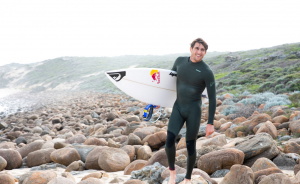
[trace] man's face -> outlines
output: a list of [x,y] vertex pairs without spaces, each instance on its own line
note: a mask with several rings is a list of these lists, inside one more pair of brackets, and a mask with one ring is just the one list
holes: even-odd
[[192,62],[200,62],[202,60],[206,53],[206,51],[203,45],[197,42],[196,42],[193,48],[190,48],[191,55],[190,58]]

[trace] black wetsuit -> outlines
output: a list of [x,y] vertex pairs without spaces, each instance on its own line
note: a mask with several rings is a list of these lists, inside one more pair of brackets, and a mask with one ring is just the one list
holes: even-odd
[[201,117],[201,107],[202,103],[201,96],[205,88],[207,88],[207,90],[209,101],[209,111],[208,124],[213,124],[214,116],[216,108],[216,99],[215,82],[213,73],[207,64],[203,61],[195,63],[192,62],[189,57],[179,57],[175,62],[172,70],[177,72],[177,98],[174,104],[171,116],[169,121],[168,128],[166,146],[166,151],[168,159],[170,171],[175,169],[175,158],[176,152],[175,143],[176,137],[186,121],[186,142],[188,154],[186,179],[191,179],[192,170],[193,170],[196,159],[196,141],[200,125]]

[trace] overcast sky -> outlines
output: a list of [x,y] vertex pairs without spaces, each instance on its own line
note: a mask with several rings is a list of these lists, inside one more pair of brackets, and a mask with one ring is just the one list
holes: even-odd
[[83,56],[87,57],[100,56],[134,55],[182,53],[189,52],[189,45],[192,40],[201,36],[209,45],[209,51],[236,51],[256,49],[289,43],[300,42],[300,21],[299,0],[186,0],[179,1],[175,0],[0,0],[0,66],[11,62],[22,63],[31,63],[64,56]]

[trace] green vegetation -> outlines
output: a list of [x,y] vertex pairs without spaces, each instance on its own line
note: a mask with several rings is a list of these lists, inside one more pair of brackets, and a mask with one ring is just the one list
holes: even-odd
[[215,74],[215,80],[218,80],[228,75],[230,72],[226,72],[224,73],[219,73]]
[[293,44],[287,44],[270,48],[266,48],[254,50],[240,52],[228,53],[207,59],[206,61],[211,67],[215,73],[217,84],[218,84],[217,89],[218,94],[228,93],[239,94],[246,90],[252,93],[262,93],[267,91],[272,92],[277,94],[298,91],[300,91],[300,43]]
[[300,93],[295,93],[290,96],[289,97],[289,101],[290,99],[291,103],[290,107],[297,107],[295,108],[300,107]]

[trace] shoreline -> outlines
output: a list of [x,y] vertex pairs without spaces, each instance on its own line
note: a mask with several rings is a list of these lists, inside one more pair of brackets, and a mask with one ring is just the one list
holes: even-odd
[[[106,172],[103,170],[85,170],[83,171],[71,171],[70,174],[72,174],[75,179],[75,180],[77,183],[81,181],[83,177],[84,177],[92,173],[103,172],[108,174],[110,176],[108,177],[104,177],[100,179],[106,183],[108,183],[115,178],[122,179],[123,179],[124,182],[130,179],[131,175],[124,175],[124,171],[110,172]],[[17,168],[19,169],[7,170],[0,172],[1,173],[6,173],[10,174],[16,178],[18,179],[19,178],[24,174],[25,174],[31,171],[31,168]],[[50,172],[50,170],[56,172],[58,176],[62,176],[60,175],[65,172],[65,169],[63,168],[57,167],[59,168],[52,169],[48,169]],[[294,171],[292,170],[280,170],[289,177],[291,178],[294,177]],[[212,179],[219,183],[225,178],[223,177],[219,177],[221,178],[210,178]],[[19,182],[15,182],[15,184],[19,184]]]

